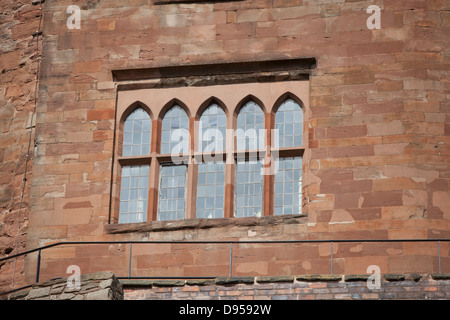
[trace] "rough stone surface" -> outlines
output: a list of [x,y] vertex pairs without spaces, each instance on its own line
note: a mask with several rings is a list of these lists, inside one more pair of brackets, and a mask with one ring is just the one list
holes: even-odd
[[250,284],[254,283],[255,279],[252,277],[227,277],[225,278],[219,278],[216,280],[216,284],[221,285],[231,285],[243,283],[241,284]]
[[256,280],[257,283],[269,283],[286,282],[292,282],[294,277],[290,276],[260,276],[262,277],[257,277]]
[[91,292],[87,294],[85,299],[88,300],[110,300],[110,290],[108,289],[102,289],[97,291]]
[[369,275],[346,275],[345,277],[345,281],[349,282],[350,281],[364,281],[368,279],[369,277]]
[[304,281],[308,282],[321,281],[319,282],[328,281],[340,281],[342,277],[338,275],[330,275],[325,274],[321,275],[307,275],[297,276],[296,279],[298,281]]
[[110,272],[100,272],[93,274],[88,274],[80,276],[80,287],[70,287],[69,283],[67,278],[47,281],[36,284],[29,290],[25,290],[21,292],[17,292],[9,295],[9,300],[123,300],[123,286],[115,276]]
[[384,274],[384,278],[388,281],[401,281],[405,280],[405,275],[386,274],[385,276]]
[[442,274],[431,274],[431,277],[435,280],[450,280],[450,273],[446,273]]
[[[35,87],[37,78],[36,74],[41,53],[42,37],[33,36],[37,29],[40,16],[39,6],[32,5],[31,1],[8,1],[0,1],[0,151],[0,257],[25,251],[28,229],[30,198],[31,174],[34,155],[34,126],[37,120],[32,115],[35,105]],[[15,261],[0,262],[0,292],[4,288],[8,289],[13,278],[16,286],[25,285],[23,256]],[[32,146],[29,148],[29,140]]]
[[186,283],[184,281],[178,280],[156,280],[154,281],[153,281],[152,285],[158,287],[169,287],[182,286]]

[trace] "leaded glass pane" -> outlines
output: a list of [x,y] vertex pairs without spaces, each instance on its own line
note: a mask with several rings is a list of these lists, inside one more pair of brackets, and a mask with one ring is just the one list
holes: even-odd
[[245,217],[254,216],[258,217],[262,216],[263,210],[262,211],[263,199],[263,184],[262,165],[261,161],[238,161],[236,164],[235,191],[235,217]]
[[237,129],[236,133],[237,141],[237,150],[247,150],[263,148],[264,144],[264,114],[261,108],[253,101],[248,101],[240,111],[237,120]]
[[185,215],[185,201],[187,166],[185,165],[161,165],[160,176],[159,201],[159,205],[158,220],[171,220],[184,219]]
[[302,194],[302,157],[294,157],[292,158],[281,158],[276,160],[278,163],[278,169],[275,176],[275,205],[274,214],[276,215],[291,214],[301,214],[302,210],[302,200],[301,202]]
[[221,162],[213,162],[209,163],[200,163],[198,166],[197,200],[196,205],[196,214],[197,218],[223,218],[224,198],[225,172],[225,163]]
[[148,193],[149,167],[148,165],[144,165],[140,166],[127,166],[122,168],[121,188],[120,195],[119,223],[130,223],[145,222],[147,215]]
[[290,147],[302,147],[303,131],[303,112],[299,104],[292,99],[288,99],[282,103],[276,114],[275,125],[275,129],[278,130],[278,141],[275,141],[275,147],[279,148]]
[[162,129],[161,150],[161,154],[172,154],[187,153],[189,149],[189,119],[185,111],[179,106],[175,105],[166,113],[163,119],[162,124]]
[[129,115],[125,121],[124,126],[123,146],[122,155],[125,156],[133,156],[148,155],[150,152],[151,124],[151,120],[149,115],[141,108],[137,108]]
[[212,104],[204,111],[200,119],[199,128],[199,147],[201,152],[210,151],[221,151],[225,150],[226,124],[226,116],[223,110],[216,104]]

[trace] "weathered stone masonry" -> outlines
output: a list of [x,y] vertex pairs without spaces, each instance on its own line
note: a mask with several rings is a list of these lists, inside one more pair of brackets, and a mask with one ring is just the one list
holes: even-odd
[[[24,251],[26,244],[27,230],[30,202],[30,190],[32,175],[32,164],[34,156],[34,127],[36,118],[32,115],[35,104],[35,97],[36,75],[40,58],[42,39],[37,32],[41,13],[39,5],[33,5],[31,1],[0,1],[0,8],[0,172],[0,257],[12,253]],[[14,267],[13,263],[0,264],[0,287],[11,282]],[[23,280],[24,259],[18,259],[15,264],[15,282],[21,284]],[[31,149],[27,148],[31,137]],[[26,164],[28,168],[25,176]]]
[[380,286],[375,288],[367,286],[368,275],[315,275],[268,277],[243,277],[221,278],[209,280],[118,280],[111,272],[101,272],[81,276],[80,287],[68,287],[66,278],[43,282],[35,285],[30,289],[15,293],[3,298],[7,298],[11,300],[186,300],[328,300],[332,299],[343,300],[376,300],[405,299],[409,300],[448,299],[450,294],[450,274],[408,274],[404,275],[388,274],[380,277]]
[[[0,51],[0,255],[6,256],[14,251],[19,221],[22,227],[17,252],[60,241],[129,240],[362,239],[450,238],[450,175],[449,42],[450,26],[449,1],[347,0],[256,0],[198,3],[157,4],[150,0],[116,1],[77,1],[82,13],[81,30],[68,30],[66,9],[73,1],[46,0],[43,7],[42,57],[36,125],[33,135],[34,161],[30,164],[21,217],[17,214],[29,134],[36,66],[33,34],[36,30],[40,10],[29,1],[2,0],[1,4]],[[310,118],[308,124],[307,167],[303,179],[306,203],[303,216],[291,223],[227,223],[223,221],[205,229],[195,221],[180,222],[181,227],[164,229],[164,223],[154,222],[128,226],[110,225],[111,171],[113,166],[118,87],[112,71],[236,62],[284,60],[314,58],[317,64],[308,71]],[[368,265],[378,264],[383,273],[438,273],[437,247],[430,244],[340,244],[332,247],[337,274],[364,274]],[[213,247],[181,249],[178,245],[134,248],[132,259],[132,273],[136,275],[195,275],[199,270],[219,276],[228,272],[227,249]],[[329,272],[330,248],[324,245],[298,248],[235,248],[241,262],[233,266],[233,276],[248,276],[312,274]],[[109,270],[120,276],[127,270],[129,247],[102,245],[93,247],[69,246],[52,249],[42,259],[42,280],[66,275],[67,265],[78,264],[83,273]],[[26,276],[28,283],[34,280],[36,256],[29,256],[25,264],[18,259],[15,276]],[[373,3],[381,8],[381,30],[370,30],[366,27],[367,7]],[[11,262],[0,266],[0,287],[9,289],[14,266]],[[441,243],[442,272],[450,272],[449,244]]]
[[8,296],[8,300],[123,300],[123,289],[122,285],[114,275],[110,272],[100,272],[98,273],[81,275],[78,283],[72,282],[67,278],[56,279],[36,284],[30,289],[17,292]]
[[223,278],[212,281],[208,280],[202,281],[165,281],[145,282],[123,280],[124,290],[124,296],[126,300],[169,300],[173,299],[194,300],[322,300],[355,300],[362,299],[366,300],[393,299],[421,300],[426,299],[449,299],[450,290],[448,276],[412,274],[414,275],[384,275],[381,279],[380,288],[368,288],[367,283],[368,275],[311,275],[291,277]]

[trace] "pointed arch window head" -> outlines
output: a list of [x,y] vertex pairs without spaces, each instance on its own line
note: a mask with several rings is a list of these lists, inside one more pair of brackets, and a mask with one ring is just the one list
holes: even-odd
[[226,117],[225,113],[219,105],[213,103],[204,111],[200,119],[199,128],[199,147],[201,152],[212,151],[225,151],[226,125]]
[[277,112],[276,111],[275,126],[276,131],[278,134],[278,139],[275,139],[275,148],[297,147],[301,147],[303,144],[303,113],[302,109],[299,104],[292,99],[288,98],[281,104]]
[[251,100],[242,107],[238,115],[237,120],[237,128],[236,132],[237,140],[237,150],[249,150],[263,148],[264,146],[264,130],[265,126],[264,113],[258,104]]
[[147,155],[150,153],[151,135],[151,119],[148,113],[141,108],[137,108],[127,117],[124,123],[124,130],[123,143],[122,156],[134,156]]
[[184,153],[188,153],[190,144],[189,143],[189,120],[188,116],[184,110],[178,105],[174,105],[164,116],[162,121],[161,144],[161,154]]

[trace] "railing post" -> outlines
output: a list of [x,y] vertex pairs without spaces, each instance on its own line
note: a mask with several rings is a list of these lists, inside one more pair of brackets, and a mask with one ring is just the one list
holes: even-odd
[[38,250],[37,264],[36,269],[36,277],[35,282],[38,283],[39,281],[40,271],[41,255],[41,250]]
[[132,252],[132,242],[130,242],[129,255],[129,260],[128,275],[129,280],[131,277],[131,268]]
[[229,264],[229,277],[231,277],[232,273],[232,256],[233,244],[234,243],[230,242],[230,249]]
[[333,276],[333,241],[330,241],[331,257],[331,273]]

